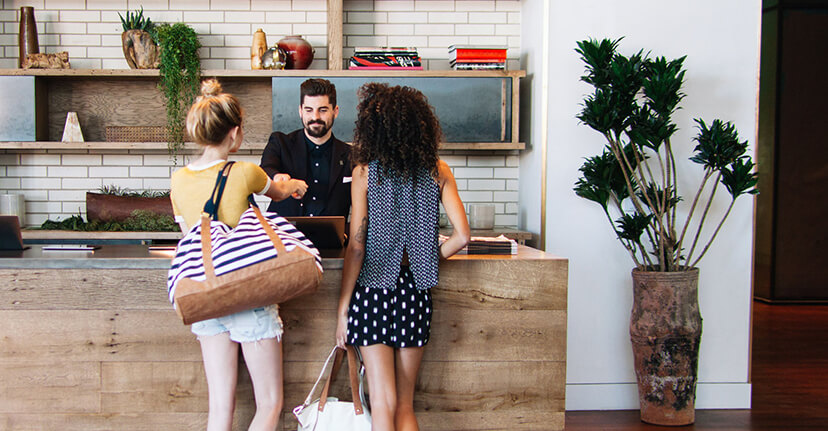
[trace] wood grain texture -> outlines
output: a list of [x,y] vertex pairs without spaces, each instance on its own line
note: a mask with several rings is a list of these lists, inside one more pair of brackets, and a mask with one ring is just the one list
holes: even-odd
[[[444,70],[367,71],[351,70],[248,70],[234,69],[230,70],[216,69],[208,69],[201,72],[203,77],[234,78],[267,78],[283,76],[300,77],[355,76],[401,76],[424,77],[517,77],[521,78],[526,76],[526,70],[470,70],[466,71]],[[52,78],[78,78],[87,77],[128,79],[133,78],[158,78],[159,74],[158,70],[118,69],[92,69],[42,70],[31,69],[27,70],[17,69],[0,69],[0,76],[38,76]]]
[[[198,341],[172,310],[166,296],[166,270],[0,270],[0,382],[0,429],[19,430],[57,429],[203,429],[206,423],[207,391]],[[434,289],[433,331],[418,378],[415,405],[422,430],[563,429],[566,339],[566,260],[524,249],[519,257],[468,257],[442,262],[440,286]],[[304,400],[333,344],[334,320],[341,270],[328,269],[318,293],[283,304],[285,400],[280,430],[295,429],[296,423],[289,410]],[[240,369],[234,430],[244,430],[256,411],[249,377],[243,364]],[[340,377],[332,392],[347,399],[346,379]]]
[[[139,79],[127,80],[116,78],[97,77],[88,79],[74,78],[56,78],[48,80],[49,131],[48,136],[51,141],[60,141],[67,112],[73,111],[78,113],[82,130],[86,141],[106,141],[106,126],[166,126],[166,116],[163,96],[157,87],[157,81],[153,79]],[[245,141],[250,142],[265,143],[270,133],[271,115],[271,97],[270,82],[262,80],[240,82],[231,78],[225,78],[221,81],[224,92],[234,94],[240,101],[245,112]],[[167,143],[153,143],[160,147]]]
[[343,70],[343,0],[327,0],[327,7],[328,57],[328,70]]
[[[100,151],[111,150],[119,150],[166,151],[166,143],[152,142],[107,142],[102,139],[98,141],[70,142],[50,141],[45,138],[36,142],[8,141],[0,143],[0,149],[8,151],[47,150],[96,150]],[[442,142],[439,150],[525,150],[525,143],[499,142]],[[266,144],[268,135],[262,135],[267,127],[257,123],[257,127],[252,137],[245,132],[244,142],[240,151],[251,151],[256,152],[260,155]],[[201,149],[193,142],[186,142],[182,154],[191,154],[200,153]],[[245,124],[253,124],[247,118]],[[267,124],[273,123],[269,118]]]
[[[33,311],[0,311],[0,318],[9,329],[4,335],[0,360],[27,362],[60,351],[63,361],[201,361],[200,351],[195,337],[171,309],[162,311],[124,310],[116,312],[83,310]],[[559,311],[441,310],[438,302],[435,311],[431,339],[423,361],[455,361],[478,362],[501,361],[565,361],[564,341],[566,333],[565,313]],[[284,346],[285,361],[304,361],[325,356],[332,346],[335,327],[334,313],[315,313],[284,308],[281,313],[285,327]],[[490,350],[493,345],[498,347],[496,355]]]

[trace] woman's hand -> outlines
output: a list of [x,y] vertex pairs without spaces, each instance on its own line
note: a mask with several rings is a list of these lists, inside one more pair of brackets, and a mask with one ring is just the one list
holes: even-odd
[[273,179],[274,182],[285,181],[290,180],[291,178],[289,174],[281,173],[276,173],[278,174],[274,174]]
[[343,314],[339,314],[337,320],[336,335],[335,333],[336,344],[339,348],[346,349],[347,333],[347,313]]
[[307,190],[308,186],[303,180],[295,179],[290,179],[291,185],[291,196],[296,199],[301,199],[304,195]]

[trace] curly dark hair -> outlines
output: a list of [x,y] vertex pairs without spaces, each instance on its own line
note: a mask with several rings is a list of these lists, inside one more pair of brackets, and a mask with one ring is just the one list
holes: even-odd
[[359,101],[351,160],[356,164],[365,164],[376,159],[384,172],[396,172],[406,179],[413,177],[423,168],[427,169],[433,178],[437,178],[438,151],[442,133],[439,121],[425,95],[416,89],[405,86],[389,86],[387,83],[365,83],[358,91]]

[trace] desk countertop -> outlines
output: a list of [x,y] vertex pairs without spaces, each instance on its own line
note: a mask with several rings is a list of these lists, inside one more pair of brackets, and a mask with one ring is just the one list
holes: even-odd
[[[0,269],[168,269],[174,252],[172,249],[162,250],[151,249],[145,245],[103,245],[92,251],[57,251],[43,250],[43,246],[34,245],[23,251],[0,251]],[[518,246],[518,255],[456,255],[450,260],[520,260],[557,259],[557,257],[526,246]],[[323,269],[338,269],[342,267],[344,249],[328,250],[320,250],[323,260]]]

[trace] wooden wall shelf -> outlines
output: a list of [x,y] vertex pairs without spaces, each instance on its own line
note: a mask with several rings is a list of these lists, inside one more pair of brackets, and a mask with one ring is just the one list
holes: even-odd
[[[521,78],[526,76],[526,72],[522,70],[505,70],[501,71],[475,70],[456,71],[452,70],[393,70],[389,71],[377,70],[364,71],[348,70],[237,70],[212,69],[202,70],[202,77],[256,78],[293,77],[374,76],[437,77],[504,77]],[[0,69],[0,76],[32,76],[55,77],[103,77],[156,78],[160,75],[157,69],[146,70],[132,69]]]
[[[167,144],[163,142],[66,142],[47,141],[27,142],[7,142],[0,142],[0,149],[9,152],[23,152],[43,150],[55,151],[68,150],[95,150],[99,151],[112,150],[167,150]],[[525,143],[520,142],[515,144],[508,142],[447,142],[442,144],[441,150],[525,150]],[[240,150],[262,151],[267,142],[245,142]],[[185,145],[184,153],[201,151],[194,143],[188,141]]]
[[[37,93],[35,102],[38,108],[37,142],[0,141],[0,150],[13,151],[44,150],[54,151],[69,150],[166,150],[166,142],[106,142],[105,130],[107,126],[163,126],[165,116],[163,98],[156,85],[159,75],[158,70],[109,69],[69,69],[57,70],[35,69],[0,69],[0,76],[35,76]],[[511,101],[510,129],[504,140],[492,142],[447,142],[443,144],[443,150],[522,150],[526,145],[518,140],[519,80],[527,75],[523,70],[505,71],[364,71],[342,70],[229,70],[203,70],[203,77],[220,77],[225,90],[238,96],[247,112],[245,130],[247,150],[262,150],[271,132],[273,119],[272,88],[274,77],[298,77],[461,78],[502,78],[511,81],[511,94],[503,98]],[[89,142],[79,143],[58,142],[62,134],[67,112],[78,112],[84,138]]]

